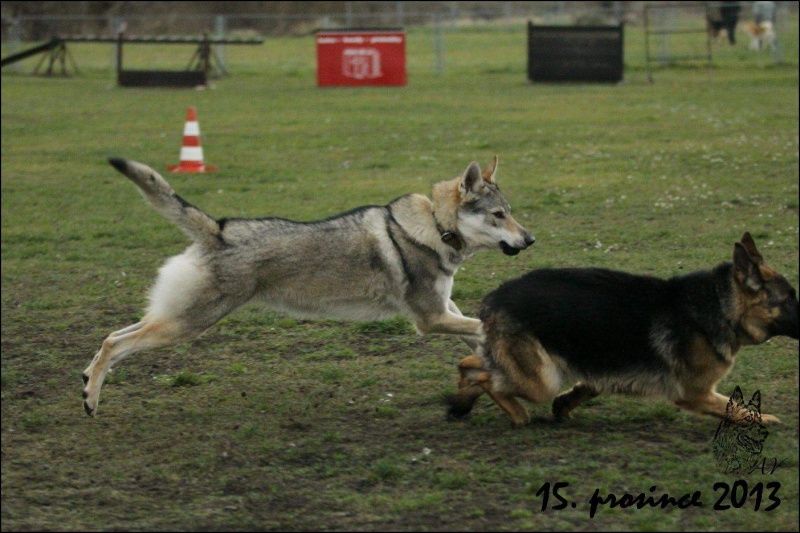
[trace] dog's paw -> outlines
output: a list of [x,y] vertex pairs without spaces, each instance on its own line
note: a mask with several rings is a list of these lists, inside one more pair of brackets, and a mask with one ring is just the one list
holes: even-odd
[[461,420],[469,414],[473,408],[474,402],[466,401],[462,398],[459,398],[458,395],[451,395],[446,397],[446,401],[449,406],[447,413],[447,421],[454,421]]
[[563,394],[558,396],[553,400],[552,407],[552,412],[556,420],[556,421],[560,421],[569,420],[570,416],[571,409],[569,407],[569,402],[567,397]]
[[557,412],[553,412],[554,417],[554,421],[558,423],[566,422],[570,420],[571,420],[572,416],[569,411],[563,412]]
[[471,411],[471,409],[465,409],[461,406],[451,406],[447,412],[446,419],[451,422],[459,421],[464,419]]
[[449,394],[444,397],[445,402],[448,406],[447,413],[447,420],[452,422],[462,419],[472,412],[472,408],[475,407],[475,400],[478,400],[477,396],[467,396],[456,393],[457,394]]
[[511,421],[511,425],[513,429],[518,430],[523,428],[529,425],[530,423],[530,419],[531,418],[527,417],[526,418],[513,420]]
[[459,415],[455,414],[450,411],[446,414],[445,420],[450,423],[454,423],[463,421],[466,415]]
[[782,424],[782,423],[779,418],[775,416],[767,414],[763,414],[761,415],[762,423],[767,424]]

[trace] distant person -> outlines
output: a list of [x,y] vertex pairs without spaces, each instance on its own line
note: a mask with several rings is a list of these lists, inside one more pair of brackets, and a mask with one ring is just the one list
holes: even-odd
[[735,31],[741,9],[741,2],[708,2],[707,23],[710,34],[714,38],[718,37],[721,30],[726,30],[727,35],[729,42],[732,46],[736,44],[735,35]]
[[774,25],[776,21],[776,13],[777,9],[776,2],[772,1],[753,1],[752,12],[754,21],[758,24],[768,21]]
[[748,22],[744,27],[750,36],[751,40],[749,49],[758,51],[763,50],[767,47],[774,50],[776,46],[776,35],[775,31],[776,13],[776,2],[770,1],[755,1],[752,6],[752,12],[753,20]]

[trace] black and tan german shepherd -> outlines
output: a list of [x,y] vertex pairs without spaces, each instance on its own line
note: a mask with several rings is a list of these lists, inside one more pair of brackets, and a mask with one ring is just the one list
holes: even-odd
[[[506,283],[485,297],[480,314],[486,337],[476,354],[461,360],[459,390],[449,398],[451,418],[466,416],[479,396],[485,392],[508,413],[515,427],[527,424],[530,416],[517,397],[536,403],[553,401],[552,410],[556,418],[565,417],[578,405],[604,392],[666,397],[683,409],[725,418],[729,399],[714,390],[721,379],[732,369],[739,347],[762,343],[776,335],[800,338],[799,304],[795,290],[784,277],[766,265],[749,232],[734,246],[733,263],[725,262],[709,271],[700,271],[667,280],[596,268],[540,269]],[[558,395],[566,380],[577,383],[569,390]],[[778,422],[777,417],[763,414],[763,423]]]

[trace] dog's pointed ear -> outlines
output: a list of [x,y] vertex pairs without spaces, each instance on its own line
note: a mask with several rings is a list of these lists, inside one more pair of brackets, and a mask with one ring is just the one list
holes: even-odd
[[744,244],[740,243],[735,243],[733,259],[734,269],[734,277],[739,285],[753,293],[763,288],[764,284],[764,280],[761,274],[758,260],[753,258],[748,252]]
[[761,413],[761,394],[759,389],[753,395],[747,406],[748,410],[756,412],[759,414]]
[[483,179],[480,168],[478,163],[473,161],[466,170],[459,184],[459,191],[463,199],[464,198],[476,194],[484,187]]
[[492,184],[496,183],[495,181],[495,177],[497,170],[498,162],[498,158],[495,154],[491,163],[488,167],[483,170],[482,176],[485,181]]
[[740,387],[736,385],[734,392],[731,396],[726,406],[725,420],[732,422],[736,421],[738,414],[744,405],[743,393]]
[[745,232],[741,240],[741,244],[745,247],[750,257],[754,260],[761,266],[764,262],[763,258],[757,249],[754,240],[749,232]]
[[744,401],[743,392],[741,388],[737,385],[734,390],[734,394],[730,397],[728,405],[729,407],[734,406],[744,406]]

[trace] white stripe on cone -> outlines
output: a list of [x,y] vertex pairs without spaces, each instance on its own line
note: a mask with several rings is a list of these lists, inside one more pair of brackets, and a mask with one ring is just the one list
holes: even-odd
[[190,107],[187,115],[187,119],[184,123],[184,137],[180,152],[180,163],[177,165],[167,165],[168,169],[174,172],[203,172],[217,170],[217,167],[205,165],[203,161],[203,153],[200,144],[200,135],[199,122],[196,117],[196,112],[194,107]]
[[186,121],[184,129],[184,136],[200,136],[199,123],[195,121]]
[[194,161],[203,163],[203,156],[202,147],[185,147],[181,147],[180,156],[180,161]]

